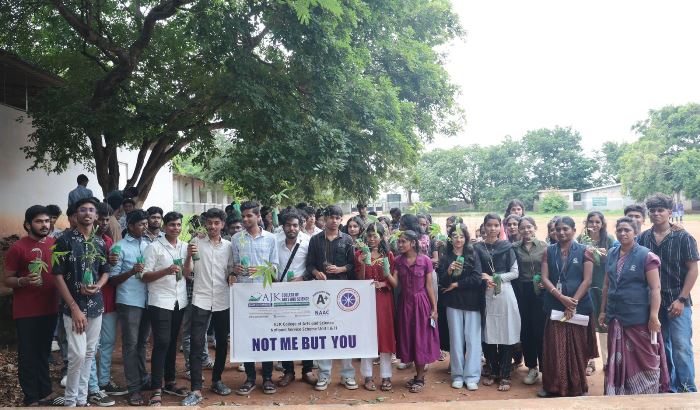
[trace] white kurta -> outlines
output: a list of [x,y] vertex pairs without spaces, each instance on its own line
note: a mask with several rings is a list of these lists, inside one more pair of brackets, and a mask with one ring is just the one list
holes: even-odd
[[485,299],[485,304],[486,322],[483,331],[483,341],[488,344],[495,344],[512,345],[520,342],[521,321],[517,302],[511,282],[518,278],[518,270],[517,261],[514,261],[509,272],[501,274],[502,284],[501,291],[498,295],[494,295],[494,289],[490,288],[486,290]]

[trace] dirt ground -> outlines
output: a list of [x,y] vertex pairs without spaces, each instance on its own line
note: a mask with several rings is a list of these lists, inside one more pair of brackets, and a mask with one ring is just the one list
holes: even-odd
[[[514,371],[512,389],[508,392],[498,392],[495,385],[488,387],[480,385],[478,391],[470,392],[464,388],[457,390],[450,388],[449,360],[430,365],[426,379],[426,387],[422,393],[412,394],[402,385],[414,375],[415,369],[398,370],[394,369],[393,378],[394,389],[390,392],[368,392],[361,387],[357,390],[351,392],[338,384],[339,378],[338,368],[333,369],[333,382],[325,392],[319,392],[299,380],[286,388],[279,388],[276,395],[264,395],[260,386],[249,396],[243,397],[232,394],[223,398],[207,390],[210,384],[211,371],[207,370],[203,372],[205,378],[204,405],[270,405],[347,404],[376,403],[433,402],[479,400],[497,400],[519,398],[533,398],[541,387],[540,381],[530,387],[521,382],[528,372],[524,366]],[[223,378],[224,382],[234,390],[244,382],[244,373],[236,371],[235,365],[228,363]],[[598,358],[597,365],[598,370],[588,379],[590,395],[602,395],[603,387],[602,362]],[[120,385],[125,385],[124,381],[120,342],[113,356],[112,377]],[[178,383],[189,388],[189,381],[184,378],[184,359],[180,352],[177,359]],[[700,222],[685,222],[685,226],[696,238],[700,237]],[[700,355],[699,332],[695,332],[693,340],[697,368]],[[478,218],[465,218],[471,235],[480,222]],[[546,220],[538,218],[539,237],[544,238],[546,230]],[[181,398],[164,396],[164,405],[178,405]],[[126,396],[115,397],[118,405],[127,405]],[[361,384],[359,369],[359,360],[355,361],[357,381]],[[697,285],[692,295],[696,300],[700,300],[700,292]],[[6,375],[14,370],[6,364],[1,368]],[[1,405],[15,405],[5,396]],[[445,217],[434,220],[444,227]],[[282,372],[274,371],[274,379],[278,378]],[[55,383],[57,393],[61,392],[56,378]],[[8,377],[3,382],[17,384]],[[51,374],[57,376],[57,364]],[[380,377],[375,377],[375,383],[380,384]],[[298,378],[301,365],[297,365]],[[60,360],[58,353],[54,353],[56,359]],[[212,358],[215,352],[210,348]],[[378,365],[374,369],[378,374]],[[258,383],[262,383],[259,376]]]

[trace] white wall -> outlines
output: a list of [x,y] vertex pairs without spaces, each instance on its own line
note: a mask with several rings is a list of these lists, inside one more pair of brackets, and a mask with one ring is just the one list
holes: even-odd
[[[88,186],[98,198],[102,199],[103,193],[97,182],[97,177],[80,166],[72,165],[63,174],[48,174],[42,170],[27,171],[32,162],[26,158],[20,148],[28,144],[28,136],[32,131],[31,122],[26,119],[22,124],[15,120],[25,114],[22,111],[0,104],[0,151],[3,155],[0,164],[0,236],[4,237],[13,233],[22,233],[22,222],[26,208],[36,204],[57,204],[63,209],[64,214],[59,221],[59,225],[67,226],[65,215],[68,192],[76,187],[76,179],[79,174],[86,174],[90,180]],[[173,209],[173,200],[172,173],[167,165],[159,171],[144,207],[155,205],[162,207],[166,212]],[[119,151],[119,159],[132,173],[137,153],[129,151]],[[123,174],[120,182],[122,187],[127,178]]]

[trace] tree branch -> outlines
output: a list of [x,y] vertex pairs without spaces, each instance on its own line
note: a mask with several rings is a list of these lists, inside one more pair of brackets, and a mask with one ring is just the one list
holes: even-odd
[[144,140],[138,152],[134,170],[131,177],[127,181],[126,187],[130,187],[135,186],[141,174],[141,171],[143,167],[146,155],[150,146],[150,141]]

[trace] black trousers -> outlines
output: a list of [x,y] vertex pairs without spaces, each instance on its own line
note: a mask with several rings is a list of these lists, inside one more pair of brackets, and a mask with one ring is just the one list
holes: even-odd
[[151,359],[151,389],[161,389],[163,385],[163,378],[167,382],[174,382],[176,377],[176,370],[175,366],[177,349],[177,338],[179,333],[184,311],[180,309],[177,302],[173,310],[165,309],[149,305],[148,308],[149,318],[152,326],[153,342],[153,347]]
[[515,293],[518,301],[518,305],[521,319],[521,336],[520,336],[525,365],[529,368],[542,368],[542,358],[544,326],[546,317],[543,306],[543,297],[536,295],[532,283],[524,283],[518,282]]
[[230,325],[229,309],[221,311],[214,312],[202,309],[193,305],[191,307],[191,339],[190,355],[191,391],[202,390],[202,353],[206,340],[206,336],[210,315],[211,317],[211,324],[214,329],[216,341],[216,353],[212,375],[212,384],[220,380],[225,366],[228,347],[228,337]]
[[[290,374],[295,375],[294,362],[292,361],[283,361],[282,365],[284,369],[284,374]],[[302,375],[313,371],[313,360],[302,360]]]
[[[255,362],[245,362],[244,364],[246,376],[246,380],[255,382],[256,376]],[[262,376],[264,381],[272,379],[273,366],[273,362],[262,362]]]
[[484,353],[491,368],[491,374],[493,378],[510,379],[512,357],[512,353],[514,345],[506,345],[484,344]]
[[37,402],[53,393],[49,370],[49,359],[54,332],[57,322],[57,317],[54,313],[50,315],[15,319],[18,341],[18,379],[24,395],[23,401],[25,405]]

